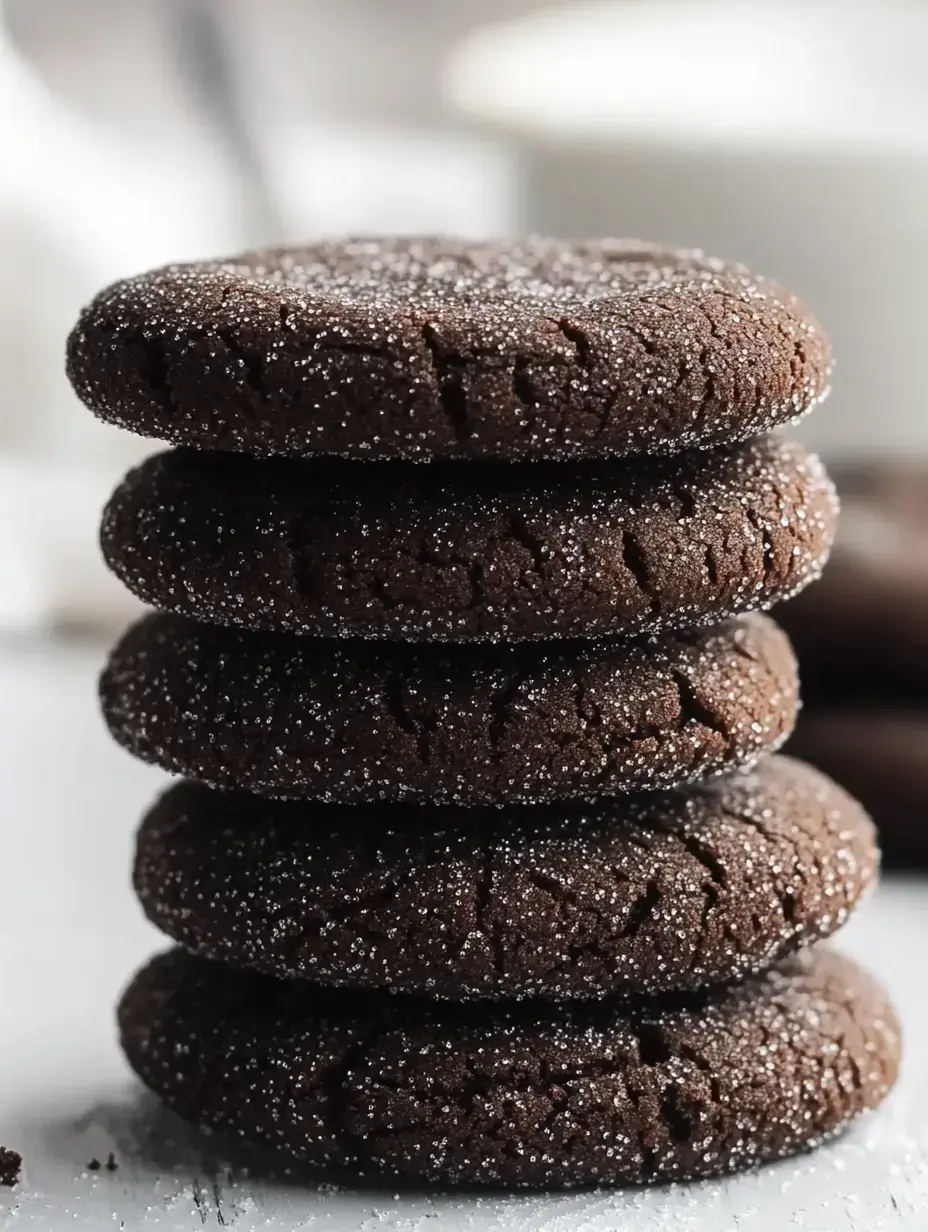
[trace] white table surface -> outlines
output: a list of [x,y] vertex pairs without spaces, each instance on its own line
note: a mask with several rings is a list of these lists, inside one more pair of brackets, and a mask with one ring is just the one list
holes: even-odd
[[[662,1189],[541,1196],[453,1196],[346,1190],[269,1173],[231,1147],[189,1131],[142,1092],[127,1070],[115,1043],[111,1008],[129,972],[160,943],[132,901],[128,880],[131,834],[136,818],[162,778],[109,745],[96,712],[94,683],[99,651],[30,646],[0,648],[0,756],[3,816],[0,839],[0,1141],[24,1156],[24,1178],[14,1190],[0,1190],[0,1229],[63,1230],[236,1228],[238,1232],[314,1230],[366,1232],[483,1232],[490,1229],[533,1232],[793,1232],[924,1232],[928,1225],[928,879],[897,879],[887,883],[846,931],[844,945],[882,975],[897,999],[908,1038],[903,1080],[889,1104],[837,1143],[810,1156],[724,1181]],[[113,1151],[118,1170],[88,1171],[91,1158],[104,1162]]]

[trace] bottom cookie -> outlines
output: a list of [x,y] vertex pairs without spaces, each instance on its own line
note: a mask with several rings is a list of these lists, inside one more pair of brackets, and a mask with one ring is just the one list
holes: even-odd
[[849,706],[813,706],[803,712],[789,749],[834,776],[863,803],[877,824],[887,863],[928,866],[928,707],[907,710],[901,702],[894,703],[861,701]]
[[435,1183],[542,1187],[657,1182],[715,1175],[797,1153],[838,1132],[855,1116],[879,1104],[895,1081],[899,1057],[899,1026],[883,989],[855,964],[828,949],[797,957],[764,976],[723,991],[635,1005],[607,1000],[573,1006],[443,1005],[373,994],[350,994],[241,973],[173,949],[141,969],[122,997],[118,1014],[123,1049],[139,1077],[177,1113],[191,1122],[285,1151],[316,1165]]

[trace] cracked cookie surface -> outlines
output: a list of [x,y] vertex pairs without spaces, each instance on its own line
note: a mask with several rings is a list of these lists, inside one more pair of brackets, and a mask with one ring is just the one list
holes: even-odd
[[112,285],[85,310],[68,343],[68,374],[80,398],[100,417],[138,433],[179,444],[256,454],[435,457],[574,458],[666,451],[746,439],[797,418],[826,394],[830,371],[829,344],[820,326],[794,295],[738,265],[637,241],[570,242],[535,238],[509,244],[398,238],[353,240],[246,254],[227,260],[164,268]]
[[711,624],[744,611],[766,607],[797,592],[821,572],[835,531],[835,493],[819,461],[796,444],[772,437],[671,459],[648,459],[634,468],[615,463],[570,468],[535,463],[520,466],[396,465],[387,472],[336,462],[264,461],[181,450],[155,456],[130,473],[113,496],[104,515],[101,538],[106,562],[129,588],[147,604],[220,624],[291,631],[316,636],[354,636],[420,640],[521,639],[635,634]]
[[585,803],[475,809],[418,805],[337,805],[272,801],[183,783],[166,792],[145,818],[138,833],[134,875],[135,890],[150,920],[187,949],[240,968],[349,988],[372,987],[456,999],[534,995],[552,999],[621,993],[653,994],[726,981],[756,972],[839,928],[877,876],[878,858],[873,828],[860,806],[826,777],[791,759],[774,757],[747,771],[686,790]]
[[730,989],[639,1005],[606,1000],[574,1006],[462,1006],[327,990],[229,969],[178,950],[156,957],[129,985],[118,1008],[121,1043],[133,1069],[174,1111],[191,1122],[276,1148],[318,1165],[370,1176],[385,1174],[440,1184],[493,1184],[518,1187],[662,1182],[725,1173],[808,1149],[843,1129],[855,1116],[879,1104],[896,1080],[900,1028],[883,989],[853,962],[821,948]]
[[716,628],[643,643],[590,642],[448,645],[326,641],[203,625],[181,616],[154,614],[133,625],[113,650],[99,683],[104,716],[115,739],[137,757],[205,783],[269,795],[351,802],[382,799],[439,800],[451,803],[529,802],[670,786],[745,764],[781,744],[793,727],[798,706],[796,665],[787,639],[769,618],[752,614]]

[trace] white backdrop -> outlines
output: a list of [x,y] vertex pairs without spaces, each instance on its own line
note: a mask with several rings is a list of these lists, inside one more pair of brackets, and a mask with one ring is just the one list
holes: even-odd
[[[512,164],[491,141],[456,133],[441,115],[439,73],[443,53],[456,33],[500,4],[357,0],[113,0],[0,0],[0,242],[5,256],[0,266],[0,632],[66,624],[115,625],[133,608],[130,599],[104,571],[95,544],[100,507],[126,466],[155,447],[95,423],[70,394],[63,372],[64,340],[82,304],[108,281],[160,263],[234,251],[245,246],[328,233],[431,230],[493,234],[514,229]],[[255,187],[231,147],[178,22],[203,8],[218,16],[223,56],[272,211],[255,209]]]
[[448,59],[446,93],[464,115],[511,141],[522,157],[522,226],[562,234],[630,234],[695,246],[738,259],[783,282],[808,301],[832,335],[837,359],[833,398],[804,428],[805,438],[831,456],[879,453],[928,456],[928,434],[923,357],[928,324],[928,5],[912,0],[655,0],[637,5],[605,1],[566,5],[485,28],[468,36]]

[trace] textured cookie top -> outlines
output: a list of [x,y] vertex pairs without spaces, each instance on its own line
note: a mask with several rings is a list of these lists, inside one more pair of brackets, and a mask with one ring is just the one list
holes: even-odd
[[535,995],[553,999],[691,988],[744,976],[837,929],[875,879],[878,860],[872,824],[857,804],[832,782],[803,764],[775,757],[748,771],[683,791],[572,804],[474,809],[417,805],[336,805],[287,803],[181,783],[165,794],[144,819],[138,834],[134,884],[146,913],[167,935],[197,953],[229,964],[344,987],[375,987],[457,999]]
[[711,993],[625,1007],[608,998],[580,1006],[452,1005],[376,995],[354,995],[238,972],[176,950],[156,958],[138,974],[122,998],[118,1016],[123,1049],[141,1079],[185,1119],[330,1166],[340,1165],[355,1172],[399,1174],[421,1182],[554,1186],[654,1182],[724,1173],[812,1147],[882,1100],[896,1079],[900,1046],[898,1022],[884,990],[855,964],[821,948],[756,979]]
[[832,486],[819,462],[796,444],[769,437],[734,446],[627,464],[404,465],[370,468],[348,463],[253,459],[181,450],[154,456],[128,475],[107,506],[100,537],[109,566],[144,602],[216,623],[312,634],[422,640],[518,639],[636,634],[709,624],[787,598],[819,575],[833,538],[837,506]]
[[798,705],[795,661],[786,638],[770,620],[755,614],[705,632],[681,634],[641,645],[610,642],[449,646],[346,641],[336,642],[207,626],[179,616],[155,615],[136,623],[116,646],[100,681],[104,715],[116,740],[142,759],[214,786],[235,787],[271,796],[339,800],[415,799],[467,803],[527,802],[669,786],[749,762],[782,742],[792,729]]
[[703,254],[629,241],[569,242],[535,238],[509,244],[399,238],[346,240],[157,270],[108,287],[84,312],[68,343],[68,373],[80,398],[99,416],[136,432],[180,444],[259,454],[437,457],[576,458],[679,449],[747,438],[800,416],[826,393],[831,363],[826,336],[805,306],[777,285]]

